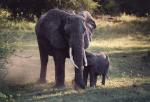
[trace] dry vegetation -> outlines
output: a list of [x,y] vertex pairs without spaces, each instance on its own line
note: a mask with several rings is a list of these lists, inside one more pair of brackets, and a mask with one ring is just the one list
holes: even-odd
[[[148,102],[150,99],[150,69],[149,71],[150,65],[150,28],[149,30],[150,24],[150,19],[147,17],[139,17],[123,14],[117,17],[101,16],[96,19],[97,28],[93,36],[93,40],[89,49],[87,50],[94,52],[104,51],[109,54],[111,63],[109,74],[110,79],[106,81],[106,86],[102,86],[100,80],[96,89],[91,88],[87,88],[84,90],[75,91],[71,86],[71,81],[70,77],[73,79],[73,70],[69,70],[65,73],[70,73],[72,76],[66,75],[67,82],[67,88],[63,90],[52,89],[53,80],[49,80],[48,84],[41,85],[34,83],[30,83],[22,85],[10,85],[5,82],[5,85],[0,82],[0,83],[4,88],[0,88],[0,102],[10,101],[11,102],[49,102],[53,101],[58,102],[115,102]],[[26,62],[21,58],[12,62],[16,64],[19,59],[21,64],[27,73],[28,73],[26,68],[31,67],[29,62],[33,62],[38,63],[37,65],[39,71],[39,65],[38,61],[36,62],[36,59],[39,59],[38,50],[34,31],[34,27],[35,23],[26,21],[25,20],[21,21],[15,21],[9,20],[5,18],[6,14],[0,16],[0,46],[1,56],[8,54],[4,51],[5,49],[4,45],[10,49],[15,49],[15,54],[24,54],[24,56],[32,55],[31,59]],[[67,60],[67,69],[73,68]],[[12,55],[14,57],[7,57],[14,60],[13,58],[17,56]],[[29,72],[35,71],[36,69],[32,70]],[[5,58],[1,58],[0,61],[1,61]],[[20,67],[15,69],[20,70]],[[38,77],[38,74],[33,74]],[[14,73],[14,70],[10,73]],[[25,73],[20,75],[26,75]],[[11,52],[9,55],[13,54]],[[18,78],[23,78],[19,76]],[[17,74],[21,73],[20,71]],[[32,75],[33,73],[28,74]],[[50,78],[50,75],[47,76]],[[13,47],[9,46],[13,45]],[[11,80],[12,82],[15,80]],[[16,66],[12,67],[15,68]]]

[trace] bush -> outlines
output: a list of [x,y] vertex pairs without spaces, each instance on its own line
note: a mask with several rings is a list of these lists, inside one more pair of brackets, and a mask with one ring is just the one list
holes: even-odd
[[27,18],[33,20],[35,15],[36,16],[39,18],[42,13],[45,12],[50,9],[55,8],[65,9],[82,10],[91,10],[95,9],[98,5],[97,3],[92,0],[4,0],[0,1],[0,3],[1,7],[6,8],[11,12],[11,16],[14,18],[19,18],[17,17],[21,18],[19,17]]
[[109,14],[113,15],[111,14],[118,14],[126,12],[124,13],[129,14],[134,14],[140,16],[145,16],[150,14],[150,0],[94,0],[97,1],[99,5],[100,5],[102,6],[98,7],[96,11],[100,12],[99,13]]

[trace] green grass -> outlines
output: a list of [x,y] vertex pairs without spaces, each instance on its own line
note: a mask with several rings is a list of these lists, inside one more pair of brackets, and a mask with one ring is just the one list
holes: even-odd
[[[106,85],[104,86],[101,85],[100,81],[98,81],[98,86],[94,89],[89,87],[84,90],[77,90],[77,91],[73,89],[70,81],[67,81],[67,88],[63,90],[60,90],[52,88],[54,83],[52,82],[42,85],[35,83],[31,83],[23,85],[10,85],[5,81],[0,81],[0,102],[54,102],[52,101],[59,102],[128,102],[149,102],[150,98],[150,69],[149,71],[150,65],[150,28],[149,30],[150,24],[150,19],[145,17],[141,17],[131,16],[123,14],[123,15],[116,17],[100,16],[96,21],[97,25],[97,29],[93,35],[93,39],[90,46],[89,51],[96,52],[104,51],[109,54],[110,59],[110,63],[109,80],[106,81]],[[18,49],[25,50],[32,49],[36,50],[37,46],[35,34],[34,30],[35,22],[29,22],[24,20],[20,21],[9,20],[7,17],[9,15],[8,12],[0,11],[0,27],[0,64],[1,68],[5,66],[6,63],[13,51],[17,51]]]
[[94,89],[95,88],[88,88],[84,90],[79,90],[77,91],[69,87],[63,90],[59,90],[51,88],[52,86],[52,84],[47,84],[43,85],[35,84],[24,85],[20,86],[10,87],[12,92],[13,92],[16,94],[12,94],[12,99],[13,98],[18,102],[54,102],[52,101],[61,102],[71,102],[69,101],[76,102],[119,102],[127,102],[125,101],[134,102],[149,102],[149,95],[150,97],[149,90],[150,92],[149,84],[150,80],[148,77],[147,79],[145,78],[127,79],[129,80],[118,78],[120,79],[112,79],[111,82],[110,80],[106,86],[99,86]]

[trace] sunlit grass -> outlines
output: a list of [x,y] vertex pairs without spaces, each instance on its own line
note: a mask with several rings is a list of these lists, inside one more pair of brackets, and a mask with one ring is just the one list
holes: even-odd
[[14,30],[12,31],[17,30],[15,31],[22,30],[28,30],[26,31],[30,30],[34,30],[35,26],[35,23],[33,22],[28,21],[24,19],[20,20],[14,20],[10,19],[9,15],[10,17],[10,13],[6,10],[2,9],[0,9],[0,29],[1,27],[0,31],[7,30]]
[[150,24],[150,20],[147,18],[141,17],[141,18],[131,15],[122,14],[121,16],[117,17],[101,17],[101,19],[97,19],[96,21],[97,25],[97,28],[94,35],[93,36],[93,41],[91,42],[91,46],[90,48],[91,50],[96,48],[100,50],[100,48],[104,48],[104,49],[112,51],[111,49],[124,49],[145,48],[149,49],[150,47],[150,32],[149,28]]
[[[92,48],[104,48],[108,50],[109,49],[113,49],[111,48],[117,49],[117,48],[121,50],[122,48],[122,50],[125,49],[140,48],[145,48],[149,49],[150,47],[149,41],[144,40],[144,42],[142,39],[142,41],[139,39],[140,40],[136,39],[134,39],[136,38],[129,35],[128,36],[117,38],[100,39],[100,40],[96,38],[91,42],[91,46],[90,48],[92,51]],[[146,39],[148,39],[147,37]]]
[[143,20],[138,17],[134,15],[128,15],[125,13],[124,13],[119,17],[117,19],[122,21],[129,22],[137,20]]
[[[83,90],[75,90],[71,88],[68,88],[63,90],[59,90],[50,88],[52,86],[50,85],[45,85],[50,87],[45,87],[44,91],[42,91],[40,90],[44,88],[44,86],[40,87],[42,86],[38,85],[39,86],[37,90],[37,87],[35,91],[34,86],[31,85],[28,85],[28,89],[27,87],[25,90],[21,88],[18,92],[20,94],[18,98],[17,97],[17,102],[19,101],[23,101],[24,100],[33,102],[36,101],[43,102],[41,101],[52,102],[54,101],[61,102],[62,100],[66,102],[70,101],[75,102],[82,102],[84,101],[89,102],[93,101],[104,102],[115,102],[119,100],[121,100],[121,102],[126,102],[127,99],[130,102],[134,102],[131,100],[137,100],[139,102],[143,102],[139,99],[145,97],[144,99],[147,101],[149,94],[149,90],[148,86],[150,81],[150,78],[114,78],[107,81],[107,82],[105,86],[102,86],[101,83],[98,83],[98,86],[95,88],[87,88]],[[28,90],[30,90],[30,93],[23,93],[27,91]],[[32,86],[32,90],[30,87]]]
[[34,30],[35,24],[35,23],[23,20],[19,21],[15,21],[4,19],[5,20],[1,19],[0,18],[1,22],[0,20],[1,24],[0,25],[1,30],[4,30],[9,28],[9,30]]
[[0,17],[6,17],[10,16],[10,12],[9,14],[8,10],[0,8]]

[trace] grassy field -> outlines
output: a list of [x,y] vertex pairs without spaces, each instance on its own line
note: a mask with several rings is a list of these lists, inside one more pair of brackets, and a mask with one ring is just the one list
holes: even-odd
[[[109,54],[111,64],[110,65],[109,78],[106,82],[105,86],[101,85],[100,80],[96,88],[89,88],[89,87],[84,90],[74,90],[72,87],[71,81],[73,78],[73,69],[70,63],[67,61],[67,65],[66,80],[67,88],[63,90],[58,90],[51,87],[54,85],[54,80],[50,78],[50,75],[47,76],[49,81],[49,83],[43,85],[35,83],[39,73],[39,67],[40,65],[37,59],[39,60],[38,50],[36,40],[34,29],[35,23],[33,22],[29,22],[24,20],[20,21],[9,20],[7,17],[9,14],[4,11],[0,11],[0,63],[1,69],[5,69],[5,67],[9,69],[6,77],[9,76],[11,77],[9,81],[13,82],[18,81],[14,84],[10,84],[7,79],[0,81],[0,102],[128,102],[149,102],[150,100],[150,44],[150,18],[146,17],[141,17],[131,16],[124,14],[120,16],[116,17],[102,16],[98,16],[96,19],[97,26],[96,30],[93,35],[93,39],[89,49],[88,50],[92,52],[98,52],[103,51]],[[30,77],[26,79],[31,81],[30,82],[26,81],[20,85],[21,81],[25,80],[24,75]],[[17,70],[21,70],[21,67],[23,67],[23,73],[30,73],[28,74],[22,74],[22,71],[17,72]],[[38,69],[31,70],[30,67],[38,67]],[[11,75],[18,75],[19,73],[19,77],[16,76],[14,80]],[[28,79],[35,75],[34,81]],[[32,57],[28,59],[23,58],[28,56],[32,55]],[[31,64],[34,60],[37,66]],[[4,70],[0,70],[2,74],[4,74]],[[22,55],[21,58],[15,55]],[[11,63],[15,64],[13,66],[9,65]],[[52,59],[50,59],[50,64],[51,66]],[[48,74],[53,74],[53,70],[52,72]],[[8,68],[11,66],[13,68]],[[34,74],[32,72],[33,70]]]

